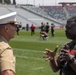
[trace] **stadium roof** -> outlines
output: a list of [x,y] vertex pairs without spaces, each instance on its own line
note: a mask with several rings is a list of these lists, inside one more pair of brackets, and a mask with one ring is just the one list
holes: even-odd
[[57,4],[76,4],[76,2],[60,2]]
[[65,5],[72,6],[76,5],[76,2],[60,2],[57,4],[62,4],[62,7],[67,6]]

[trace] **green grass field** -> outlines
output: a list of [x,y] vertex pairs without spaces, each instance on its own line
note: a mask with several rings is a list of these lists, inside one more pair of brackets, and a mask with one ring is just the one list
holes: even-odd
[[[34,33],[37,35],[33,36],[30,36],[30,31],[21,30],[20,32],[20,36],[18,38],[15,34],[15,38],[10,41],[9,43],[14,50],[14,53],[16,57],[16,75],[59,75],[58,72],[54,73],[51,69],[49,65],[49,61],[45,61],[44,57],[43,59],[45,48],[54,49],[58,43],[59,47],[60,47],[67,42],[71,40],[68,40],[65,36],[64,29],[56,29],[55,31],[55,35],[54,39],[52,36],[51,38],[51,34],[49,31],[49,36],[48,40],[40,40],[39,36],[39,32],[38,30]],[[58,51],[59,53],[59,50]],[[58,53],[57,54],[58,56]]]

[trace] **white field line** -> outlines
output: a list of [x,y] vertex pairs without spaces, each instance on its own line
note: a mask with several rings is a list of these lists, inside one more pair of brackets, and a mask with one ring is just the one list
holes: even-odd
[[[33,50],[23,49],[15,48],[13,49],[19,51],[24,52],[28,52],[26,51],[30,52],[43,53],[43,55],[45,50],[43,51],[37,50]],[[16,55],[16,57],[25,58],[30,58],[26,56],[22,56]],[[43,59],[41,58],[29,57],[32,59],[41,60]],[[59,54],[60,53],[56,53],[57,57]]]
[[16,55],[16,57],[24,59],[29,59],[40,60],[45,60],[43,58],[33,57],[22,56]]
[[[16,57],[24,59],[30,59],[41,60],[45,60],[42,58],[30,57],[30,58],[26,56],[22,56],[16,55]],[[33,71],[44,69],[43,68],[45,67],[39,67],[35,68],[30,69]],[[31,50],[23,49],[24,51],[28,51],[37,52],[43,52],[41,51]],[[19,50],[21,51],[23,50],[21,49],[14,48],[15,50]]]
[[42,53],[46,50],[44,48],[44,51],[37,50],[33,50],[25,49],[13,48],[15,50],[21,51],[24,52],[22,51],[27,52],[25,51],[32,52],[38,52]]
[[[14,48],[14,50],[15,50],[23,52],[28,52],[26,51],[30,52],[43,53],[43,51],[34,50],[22,49]],[[43,60],[43,57],[40,58],[36,57],[30,57],[17,55],[15,56],[19,58],[29,59],[42,60]]]
[[26,58],[25,59],[29,57],[23,56],[16,55],[16,57],[22,58]]
[[[28,51],[29,52],[33,52],[44,53],[45,52],[45,48],[44,51],[37,50],[33,50],[25,49],[14,48],[12,49],[24,52]],[[56,55],[59,55],[61,53],[56,53]]]
[[30,69],[32,70],[40,70],[44,68],[45,67],[39,67],[35,68]]

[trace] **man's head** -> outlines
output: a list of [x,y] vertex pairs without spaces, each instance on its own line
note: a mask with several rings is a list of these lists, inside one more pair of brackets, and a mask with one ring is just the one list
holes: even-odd
[[9,41],[12,37],[13,39],[16,29],[16,25],[17,27],[18,23],[16,20],[16,12],[15,12],[1,16],[0,17],[0,36],[2,36],[8,40]]
[[76,16],[75,16],[73,17],[72,17],[67,20],[66,27],[65,26],[66,30],[65,31],[67,38],[74,40],[76,40]]

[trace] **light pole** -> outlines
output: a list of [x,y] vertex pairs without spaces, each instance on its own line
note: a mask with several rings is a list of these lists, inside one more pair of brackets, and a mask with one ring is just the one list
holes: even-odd
[[28,4],[28,0],[27,0],[26,4]]
[[55,0],[55,5],[57,5],[57,0]]
[[42,0],[42,6],[44,6],[44,0]]
[[35,7],[35,0],[33,0],[33,3]]

